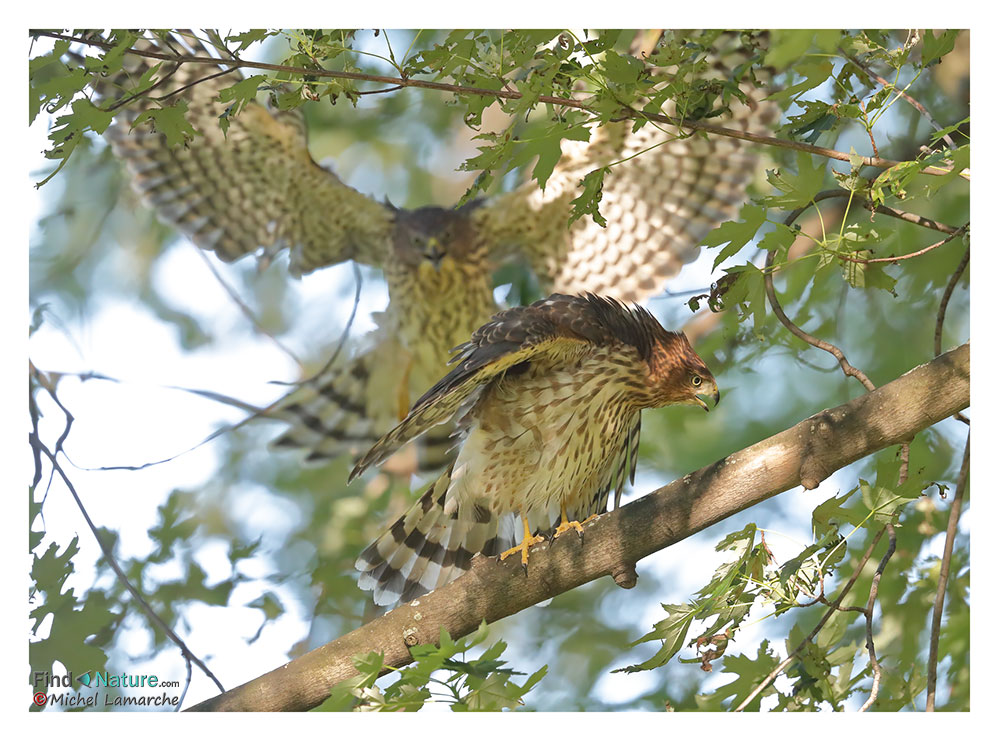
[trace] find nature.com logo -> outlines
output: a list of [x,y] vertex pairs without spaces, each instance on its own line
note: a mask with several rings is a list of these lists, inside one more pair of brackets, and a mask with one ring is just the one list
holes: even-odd
[[[32,677],[33,694],[32,703],[38,707],[53,706],[70,708],[75,707],[114,707],[135,706],[140,707],[177,706],[180,699],[178,694],[171,694],[164,690],[180,687],[180,682],[173,680],[161,680],[156,674],[111,674],[107,672],[88,671],[75,677],[72,671],[62,675],[54,675],[47,671],[35,671]],[[107,692],[106,688],[139,690],[137,694],[124,695],[117,692]],[[141,690],[149,690],[150,694],[143,694]],[[74,693],[74,680],[78,685]]]

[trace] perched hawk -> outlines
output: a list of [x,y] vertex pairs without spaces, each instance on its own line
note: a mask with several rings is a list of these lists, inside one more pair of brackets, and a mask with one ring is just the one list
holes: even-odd
[[[708,410],[704,398],[720,399],[714,377],[683,334],[665,330],[647,310],[593,295],[573,296],[555,294],[544,300],[498,313],[457,350],[454,368],[417,401],[407,417],[364,456],[351,473],[352,478],[391,455],[401,445],[451,418],[459,417],[460,450],[448,469],[394,525],[362,553],[357,562],[361,587],[373,591],[377,605],[407,601],[447,583],[468,569],[473,555],[519,554],[525,566],[529,548],[557,524],[554,535],[573,529],[581,531],[580,520],[606,511],[611,490],[617,504],[626,479],[634,477],[642,409],[677,404],[696,405]],[[518,541],[516,516],[521,519],[522,535]]]
[[[666,281],[697,255],[702,237],[738,211],[758,158],[747,143],[732,138],[695,136],[682,139],[673,127],[648,124],[634,132],[631,120],[595,128],[589,142],[564,142],[563,155],[542,192],[533,181],[498,197],[459,208],[398,209],[352,189],[310,158],[301,109],[282,112],[254,102],[232,117],[219,92],[240,79],[235,69],[225,73],[225,51],[210,53],[192,32],[139,39],[135,48],[204,59],[222,56],[218,63],[166,62],[145,82],[155,87],[126,104],[108,133],[114,152],[126,163],[134,186],[161,217],[202,247],[229,261],[260,250],[266,257],[288,248],[292,274],[299,275],[349,259],[383,269],[390,301],[364,351],[298,388],[276,405],[275,414],[292,425],[273,445],[306,449],[311,462],[364,451],[406,414],[412,400],[439,377],[451,349],[498,310],[492,291],[492,272],[502,260],[520,255],[534,269],[544,292],[594,292],[637,303],[663,290]],[[737,34],[722,34],[705,53],[705,79],[734,80],[746,101],[732,97],[728,109],[704,112],[717,125],[766,134],[778,117],[778,107],[764,99],[768,88],[746,71],[757,50],[743,47]],[[200,134],[183,146],[170,147],[148,120],[132,126],[139,113],[178,97],[187,103],[187,118]],[[611,165],[603,184],[601,210],[608,224],[604,229],[587,217],[566,228],[570,206],[584,174]],[[105,97],[128,101],[136,83],[161,61],[127,54],[126,73],[96,85]],[[448,459],[450,427],[444,427],[422,438],[420,468],[438,471]],[[225,134],[218,125],[220,116],[229,123]]]

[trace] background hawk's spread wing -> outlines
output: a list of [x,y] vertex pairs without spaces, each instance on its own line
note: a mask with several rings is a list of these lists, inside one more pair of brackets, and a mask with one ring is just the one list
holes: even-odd
[[542,362],[561,363],[584,352],[592,344],[613,341],[615,326],[607,321],[609,315],[623,310],[616,302],[594,296],[554,295],[529,306],[512,308],[498,313],[488,322],[474,332],[470,340],[457,348],[453,362],[456,366],[415,403],[406,418],[375,445],[358,463],[351,473],[351,480],[369,467],[380,463],[402,445],[431,427],[452,418],[477,389],[504,373],[526,362]]
[[[601,126],[587,142],[563,141],[563,156],[542,192],[534,181],[498,198],[479,211],[479,228],[489,235],[498,257],[523,252],[540,279],[543,291],[574,293],[588,291],[638,303],[662,291],[667,281],[698,255],[700,244],[709,231],[735,216],[756,168],[758,156],[747,142],[724,136],[683,133],[671,126],[649,122],[635,132],[631,120]],[[732,96],[728,111],[710,118],[713,125],[766,135],[780,116],[778,106],[762,99],[766,93],[747,78],[738,85],[747,98],[745,103]],[[572,201],[582,192],[578,184],[587,173],[607,166],[599,208],[608,225],[602,228],[588,216],[578,219],[566,233]],[[735,33],[718,38],[705,77],[727,80],[753,53]],[[672,100],[662,111],[669,116],[684,117]]]
[[[231,261],[262,248],[269,256],[286,247],[291,250],[291,271],[297,275],[349,259],[380,266],[383,262],[392,227],[392,210],[347,186],[313,160],[308,152],[302,111],[274,111],[252,101],[237,115],[231,115],[225,134],[218,123],[233,103],[219,101],[219,92],[242,79],[236,70],[222,75],[216,65],[164,62],[153,78],[160,82],[126,108],[106,133],[116,155],[125,161],[135,187],[163,220],[172,224],[200,247],[215,251],[222,260]],[[156,131],[148,119],[131,128],[139,113],[174,103],[178,98],[187,103],[186,119],[198,133],[190,142],[169,147],[165,135]],[[127,55],[126,73],[98,85],[103,98],[126,99],[142,76],[160,60]],[[212,56],[194,36],[177,34],[165,40],[146,38],[136,41],[137,49],[186,55]]]

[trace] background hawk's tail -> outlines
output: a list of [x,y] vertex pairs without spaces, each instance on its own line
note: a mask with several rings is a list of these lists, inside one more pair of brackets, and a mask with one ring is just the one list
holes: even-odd
[[375,604],[386,606],[408,601],[450,582],[469,569],[473,556],[480,553],[489,556],[496,555],[515,544],[514,519],[506,517],[499,519],[488,507],[472,502],[456,506],[454,501],[448,502],[449,506],[445,511],[445,496],[451,480],[452,468],[448,468],[424,493],[416,503],[381,536],[361,553],[355,565],[361,573],[358,584],[361,589],[372,591]]
[[[380,342],[370,349],[302,384],[279,401],[270,416],[290,423],[290,428],[270,443],[272,449],[306,450],[306,462],[320,465],[344,455],[355,461],[368,450],[405,415],[408,407],[407,381],[396,343],[390,340]],[[421,473],[438,472],[453,458],[452,425],[442,425],[431,429],[416,442],[416,460],[410,470]]]
[[370,395],[377,392],[372,387],[374,353],[365,353],[357,356],[347,363],[329,369],[298,387],[280,401],[271,416],[287,421],[292,425],[287,431],[270,443],[271,448],[300,449],[307,451],[306,462],[321,464],[345,454],[355,458],[367,450],[380,438],[384,424],[391,424],[391,418],[383,421],[378,419],[378,410],[370,407],[368,401]]

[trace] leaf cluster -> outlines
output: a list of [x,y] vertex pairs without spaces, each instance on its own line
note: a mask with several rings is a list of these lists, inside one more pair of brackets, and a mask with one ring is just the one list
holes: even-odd
[[[409,649],[414,662],[401,668],[385,667],[382,655],[375,652],[353,658],[359,675],[334,686],[329,699],[317,709],[323,711],[417,711],[429,702],[446,704],[453,712],[511,710],[523,705],[523,698],[548,672],[544,665],[519,685],[512,678],[524,674],[508,667],[500,657],[508,646],[503,640],[497,641],[473,658],[467,657],[465,653],[485,642],[489,630],[484,621],[476,632],[454,642],[445,629],[441,628],[438,645],[422,644]],[[394,681],[377,687],[376,679],[389,672]]]

